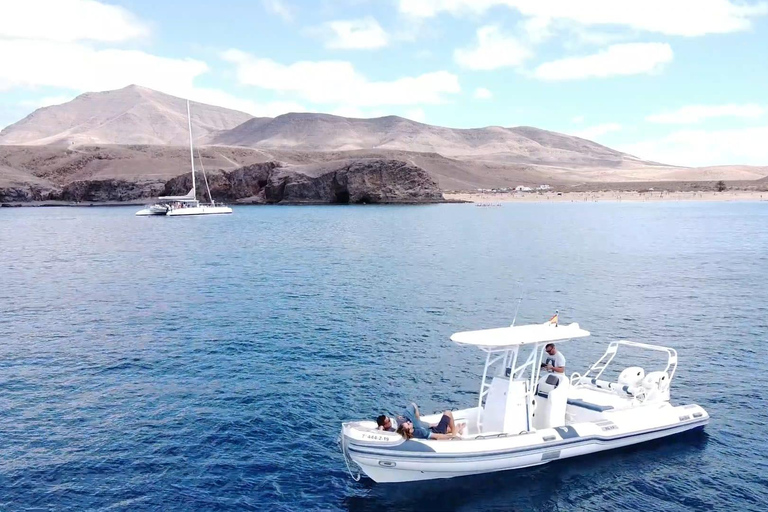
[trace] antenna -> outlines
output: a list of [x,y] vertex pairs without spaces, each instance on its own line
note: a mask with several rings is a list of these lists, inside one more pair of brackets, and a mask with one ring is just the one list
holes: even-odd
[[517,282],[520,287],[520,291],[521,291],[519,298],[518,296],[518,301],[511,326],[514,327],[520,306],[523,299],[522,287],[521,282]]

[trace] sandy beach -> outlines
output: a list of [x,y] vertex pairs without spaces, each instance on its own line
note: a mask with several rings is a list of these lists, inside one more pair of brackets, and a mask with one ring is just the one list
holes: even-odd
[[768,191],[740,190],[729,190],[724,192],[708,191],[600,191],[578,192],[536,192],[480,193],[464,192],[444,193],[445,200],[464,201],[482,204],[492,204],[509,202],[631,202],[672,201],[768,201]]

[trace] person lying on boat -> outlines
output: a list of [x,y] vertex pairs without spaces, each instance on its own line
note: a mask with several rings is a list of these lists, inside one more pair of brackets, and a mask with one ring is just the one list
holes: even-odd
[[545,346],[546,356],[541,364],[541,367],[546,369],[546,371],[551,372],[564,373],[565,371],[566,359],[562,353],[558,352],[554,344],[550,343]]
[[404,437],[407,440],[412,438],[437,440],[452,439],[457,437],[461,432],[456,427],[452,413],[448,410],[444,411],[440,421],[436,424],[432,425],[421,420],[418,407],[415,403],[411,403],[398,419],[397,433]]
[[396,421],[386,415],[382,414],[376,418],[378,430],[381,430],[391,432],[395,432],[397,429],[397,425]]

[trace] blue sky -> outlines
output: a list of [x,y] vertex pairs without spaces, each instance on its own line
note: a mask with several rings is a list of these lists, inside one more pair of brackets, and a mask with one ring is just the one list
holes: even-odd
[[0,127],[16,121],[38,107],[67,101],[81,92],[114,89],[135,83],[176,95],[271,117],[289,111],[316,111],[358,117],[396,114],[422,122],[459,128],[527,125],[577,135],[647,158],[684,165],[750,164],[768,166],[768,67],[764,53],[768,46],[768,3],[754,0],[273,0],[203,2],[199,1],[89,0],[0,0]]

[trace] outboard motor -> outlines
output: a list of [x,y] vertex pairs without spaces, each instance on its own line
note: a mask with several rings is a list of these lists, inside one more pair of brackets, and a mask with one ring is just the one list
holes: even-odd
[[541,376],[537,386],[536,401],[536,406],[534,418],[534,428],[539,429],[556,427],[565,425],[565,416],[567,404],[568,393],[570,385],[569,378],[563,373],[549,373]]
[[654,401],[655,400],[669,400],[669,375],[664,371],[654,371],[647,374],[643,380],[642,384],[646,391],[646,400]]
[[642,367],[628,367],[621,372],[618,378],[618,382],[619,386],[637,387],[641,385],[645,377],[645,373]]
[[612,385],[611,386],[619,395],[624,396],[628,395],[634,397],[644,396],[646,392],[643,386],[643,381],[645,373],[642,367],[628,367],[621,372],[618,378],[616,386]]

